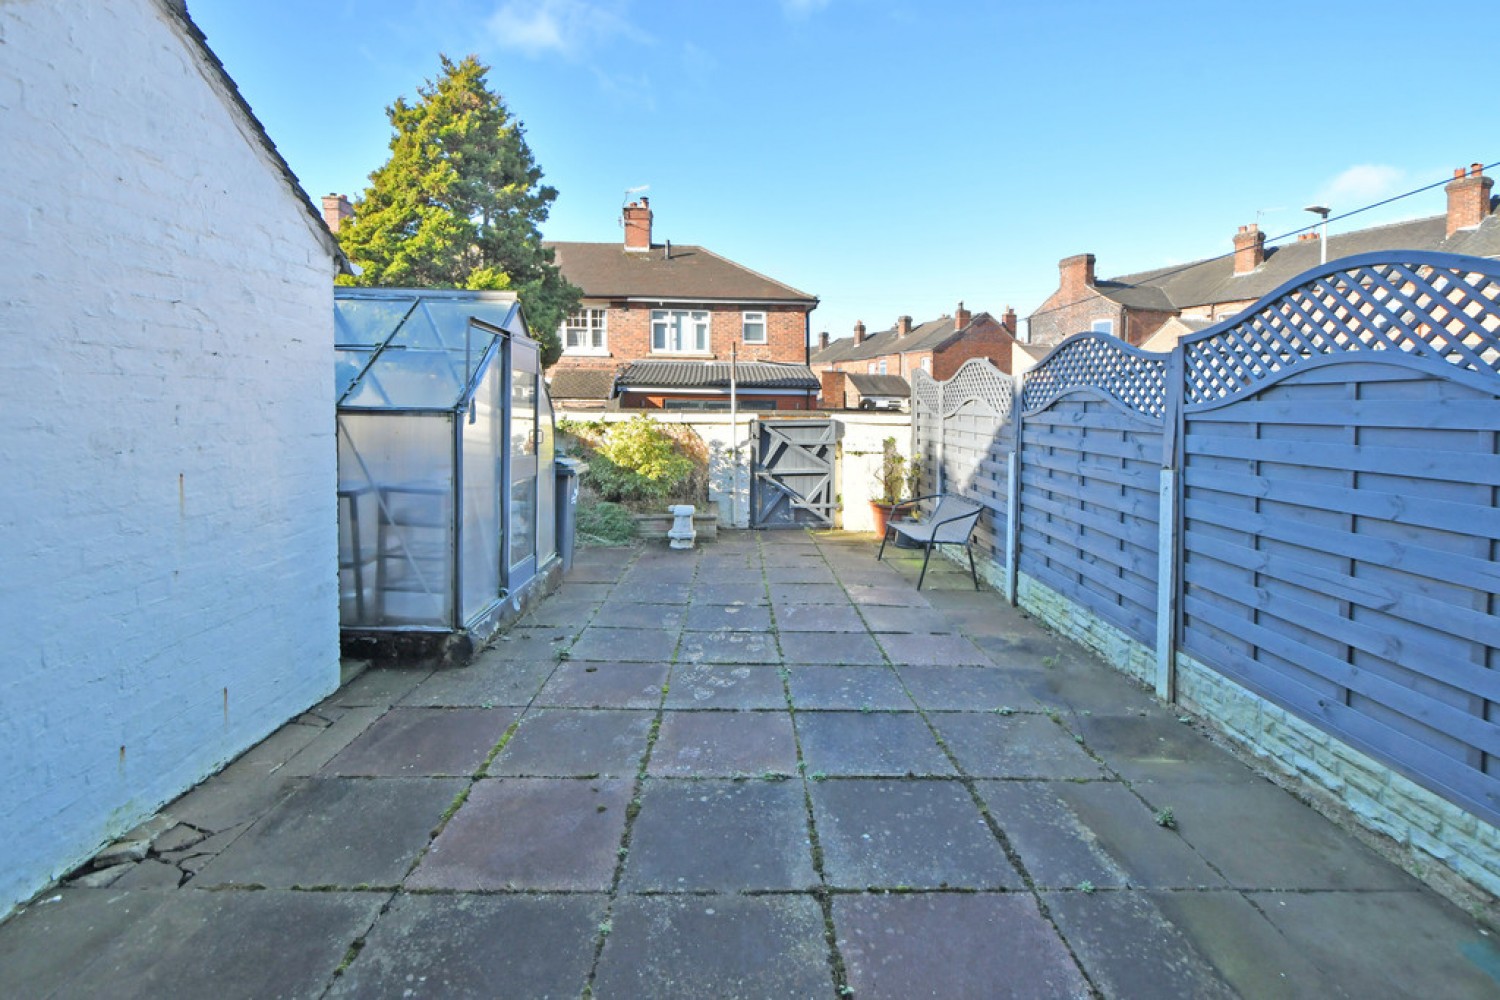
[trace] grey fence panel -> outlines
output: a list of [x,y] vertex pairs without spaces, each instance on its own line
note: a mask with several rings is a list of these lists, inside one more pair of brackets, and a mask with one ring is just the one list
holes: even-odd
[[1182,551],[1181,650],[1493,823],[1500,818],[1500,437],[1500,265],[1490,261],[1414,253],[1395,259],[1373,255],[1347,259],[1306,274],[1229,323],[1183,340],[1184,401],[1181,431]]
[[1014,447],[1011,417],[1013,392],[1011,379],[980,358],[966,362],[949,380],[938,382],[922,371],[913,372],[913,409],[914,451],[923,461],[922,493],[953,492],[973,499],[985,506],[975,531],[975,558],[1001,566],[1005,559],[1005,525],[1007,502],[1006,460]]
[[1019,569],[1143,642],[1154,642],[1158,543],[1158,486],[1162,440],[1162,425],[1131,412],[1110,399],[1082,391],[1055,398],[1037,413],[1023,413],[1021,436]]

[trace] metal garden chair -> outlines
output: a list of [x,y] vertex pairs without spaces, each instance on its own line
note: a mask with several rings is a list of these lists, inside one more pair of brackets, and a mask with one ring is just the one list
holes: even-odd
[[877,556],[878,560],[882,559],[887,542],[895,537],[905,538],[924,551],[923,565],[916,588],[921,589],[933,550],[940,545],[962,545],[967,553],[975,590],[979,588],[971,546],[972,536],[983,507],[975,501],[953,494],[935,494],[901,501],[901,505],[918,505],[925,501],[936,500],[937,504],[930,514],[919,521],[889,521]]

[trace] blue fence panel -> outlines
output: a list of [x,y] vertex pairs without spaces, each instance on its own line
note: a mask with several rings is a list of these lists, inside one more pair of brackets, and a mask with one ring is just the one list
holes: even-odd
[[1500,430],[1500,264],[1472,258],[1412,253],[1351,258],[1308,272],[1234,320],[1183,340],[1182,495],[1182,651],[1490,821],[1500,818]]
[[1084,334],[1064,342],[1025,377],[1021,412],[1018,559],[1019,570],[1148,645],[1155,641],[1159,534],[1159,483],[1163,457],[1166,407],[1165,357],[1137,350],[1112,337]]

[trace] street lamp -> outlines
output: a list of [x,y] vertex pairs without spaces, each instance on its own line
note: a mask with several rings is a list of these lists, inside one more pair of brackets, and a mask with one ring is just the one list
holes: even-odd
[[1327,260],[1327,221],[1331,211],[1330,207],[1319,205],[1306,206],[1305,211],[1319,215],[1322,221],[1320,238],[1321,252],[1321,263],[1326,264]]

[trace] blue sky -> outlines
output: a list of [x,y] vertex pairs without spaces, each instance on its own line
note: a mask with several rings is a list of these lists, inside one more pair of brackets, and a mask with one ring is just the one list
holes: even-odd
[[[1456,166],[1495,160],[1499,114],[1464,47],[1480,45],[1478,9],[1421,11],[1384,0],[1308,2],[969,2],[962,0],[467,0],[189,0],[190,11],[310,195],[359,193],[388,154],[387,106],[438,73],[438,54],[475,55],[491,67],[489,82],[525,124],[532,152],[559,194],[543,235],[558,240],[616,241],[626,190],[649,184],[657,239],[702,245],[822,299],[811,328],[846,337],[858,318],[877,331],[907,313],[920,322],[955,309],[1031,312],[1055,288],[1060,257],[1093,251],[1103,277],[1229,252],[1236,227],[1256,221],[1274,237],[1312,223],[1302,206],[1323,202],[1339,213],[1447,177]],[[1442,212],[1443,193],[1437,189],[1341,224],[1349,228]]]

